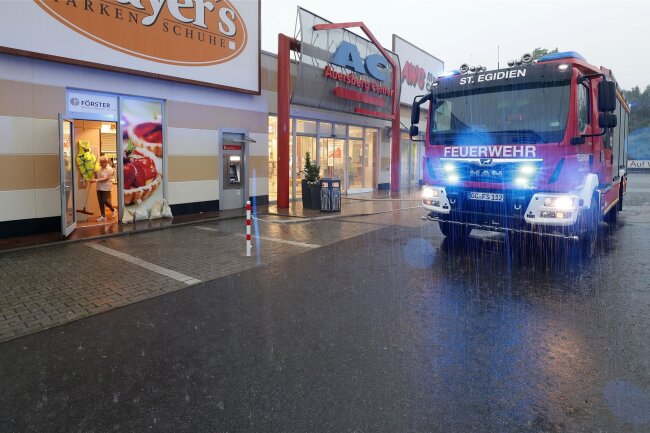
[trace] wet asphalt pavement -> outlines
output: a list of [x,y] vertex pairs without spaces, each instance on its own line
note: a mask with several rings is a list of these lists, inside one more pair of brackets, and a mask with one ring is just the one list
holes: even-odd
[[618,227],[612,231],[604,229],[596,258],[586,261],[570,261],[560,247],[530,244],[522,257],[514,257],[499,235],[473,236],[467,246],[456,247],[443,240],[436,226],[418,221],[420,211],[410,211],[395,221],[395,216],[346,219],[347,224],[382,224],[377,230],[268,265],[168,294],[0,345],[0,432],[9,432],[533,432],[650,432],[650,175],[633,176]]

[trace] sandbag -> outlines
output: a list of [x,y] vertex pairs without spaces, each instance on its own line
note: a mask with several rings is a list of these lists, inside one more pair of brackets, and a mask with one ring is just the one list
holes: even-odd
[[127,209],[124,209],[124,211],[122,219],[122,223],[124,224],[128,224],[134,221],[134,216],[133,212]]
[[136,221],[147,220],[149,217],[148,213],[146,209],[142,207],[137,207],[134,213],[134,221]]
[[161,215],[162,209],[164,204],[162,200],[158,200],[153,203],[153,204],[150,210],[150,215],[149,219],[152,220],[161,219],[162,217],[162,213]]
[[162,200],[163,202],[162,211],[161,209],[161,214],[163,218],[173,218],[173,216],[172,211],[170,207],[167,203],[166,200]]

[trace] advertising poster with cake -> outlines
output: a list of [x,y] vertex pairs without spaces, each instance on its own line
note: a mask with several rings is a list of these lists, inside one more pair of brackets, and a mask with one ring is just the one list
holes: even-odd
[[123,156],[124,206],[129,210],[134,211],[138,208],[149,210],[155,202],[163,199],[162,175],[163,171],[163,140],[162,117],[162,103],[122,98],[121,102],[122,114],[121,120],[123,135]]

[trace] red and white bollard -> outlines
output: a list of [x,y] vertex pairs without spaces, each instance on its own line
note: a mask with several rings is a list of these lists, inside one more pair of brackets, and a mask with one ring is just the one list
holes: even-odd
[[246,205],[246,256],[249,257],[251,256],[251,202],[247,200]]

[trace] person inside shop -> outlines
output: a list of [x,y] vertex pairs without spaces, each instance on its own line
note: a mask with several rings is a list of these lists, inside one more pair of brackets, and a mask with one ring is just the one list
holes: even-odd
[[101,215],[96,221],[106,221],[107,219],[105,215],[105,207],[107,207],[111,210],[111,214],[116,213],[111,203],[111,195],[112,185],[113,169],[109,166],[107,157],[101,156],[99,159],[100,168],[97,172],[96,177],[90,181],[96,183],[97,194]]

